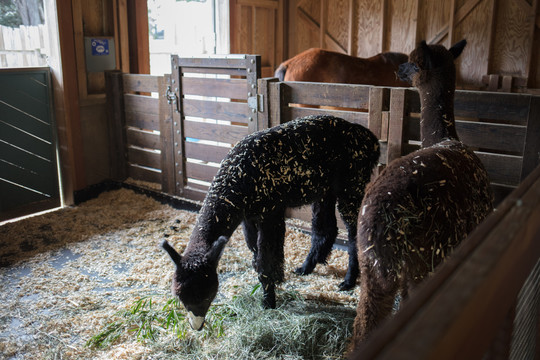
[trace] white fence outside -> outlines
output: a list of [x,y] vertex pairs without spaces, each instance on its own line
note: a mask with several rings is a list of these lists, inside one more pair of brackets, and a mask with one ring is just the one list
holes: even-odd
[[49,46],[49,41],[46,25],[28,26],[21,26],[17,28],[13,28],[0,25],[0,68],[17,67],[33,67],[46,66]]

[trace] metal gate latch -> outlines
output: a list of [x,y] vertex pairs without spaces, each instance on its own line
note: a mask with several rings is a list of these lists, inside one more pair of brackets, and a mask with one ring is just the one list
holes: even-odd
[[171,86],[169,86],[167,87],[166,96],[168,104],[172,104],[175,105],[175,111],[178,112],[179,112],[178,100],[176,94],[171,88]]

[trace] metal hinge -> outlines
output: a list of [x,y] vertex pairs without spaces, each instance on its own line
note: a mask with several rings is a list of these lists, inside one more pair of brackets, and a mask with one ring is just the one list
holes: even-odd
[[264,98],[262,94],[258,94],[255,96],[248,97],[248,105],[250,109],[260,112],[264,112],[263,100]]

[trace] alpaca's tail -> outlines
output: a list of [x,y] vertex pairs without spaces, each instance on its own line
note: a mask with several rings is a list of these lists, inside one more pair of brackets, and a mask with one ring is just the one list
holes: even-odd
[[274,74],[274,76],[278,78],[280,81],[284,81],[285,75],[287,70],[287,66],[282,63],[276,70]]

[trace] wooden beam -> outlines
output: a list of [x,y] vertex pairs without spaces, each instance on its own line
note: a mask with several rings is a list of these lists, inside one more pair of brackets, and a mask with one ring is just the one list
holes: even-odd
[[115,24],[115,37],[117,40],[117,50],[119,58],[117,60],[118,69],[125,73],[130,73],[130,58],[129,33],[128,18],[127,5],[126,0],[117,0],[117,14]]
[[148,25],[148,14],[147,1],[127,0],[128,29],[129,39],[129,53],[130,73],[146,74],[150,74],[149,46]]
[[58,18],[58,31],[49,31],[51,47],[51,55],[49,64],[52,74],[55,114],[58,131],[60,154],[60,164],[65,204],[72,204],[74,201],[73,192],[82,189],[86,186],[81,129],[77,75],[75,39],[72,6],[74,2],[70,0],[59,0],[55,2],[46,0],[48,12],[56,11],[56,14],[52,13],[48,14],[48,19]]
[[320,7],[320,37],[320,48],[326,48],[326,35],[326,28],[327,16],[326,11],[327,1],[325,0],[321,0]]

